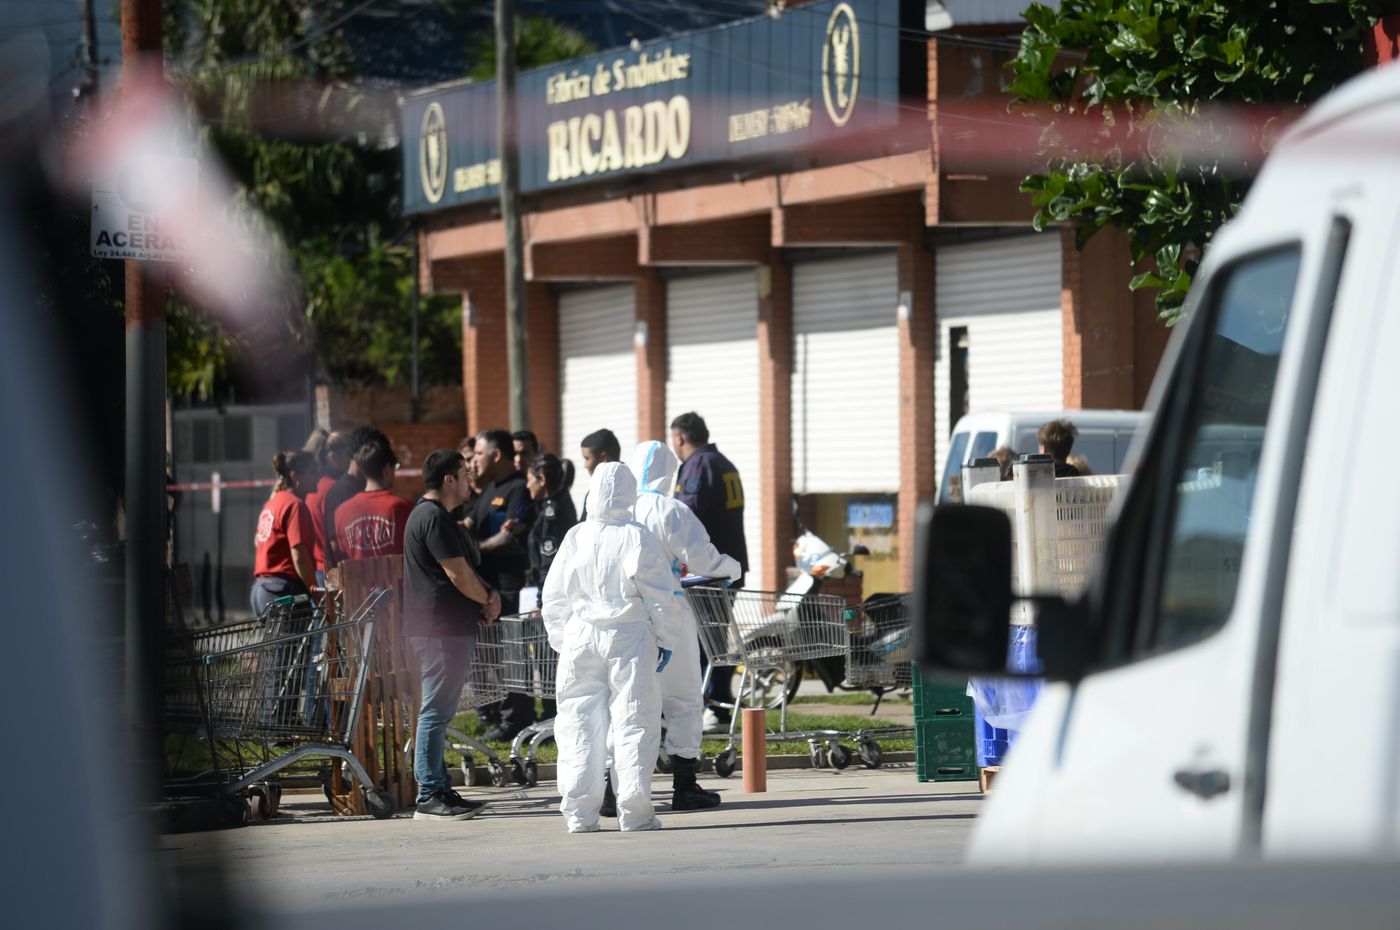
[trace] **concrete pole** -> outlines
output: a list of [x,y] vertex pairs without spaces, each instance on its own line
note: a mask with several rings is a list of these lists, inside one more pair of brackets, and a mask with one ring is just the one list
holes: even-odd
[[[133,738],[133,759],[137,767],[136,788],[142,800],[159,797],[161,775],[159,714],[161,657],[165,619],[167,511],[165,481],[166,326],[164,276],[150,273],[138,261],[125,262],[126,445],[124,494],[125,510],[125,611],[126,711]],[[162,67],[161,0],[122,0],[123,90],[130,90],[145,73]]]
[[522,228],[520,214],[520,177],[517,124],[515,18],[513,0],[497,0],[495,10],[497,73],[497,123],[500,169],[500,206],[505,235],[504,256],[507,349],[509,370],[509,411],[512,430],[531,429]]

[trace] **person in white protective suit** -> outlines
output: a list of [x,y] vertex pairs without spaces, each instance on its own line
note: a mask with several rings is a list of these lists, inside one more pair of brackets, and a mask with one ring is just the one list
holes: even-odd
[[610,741],[613,747],[616,806],[622,831],[659,830],[651,798],[651,773],[656,762],[660,738],[661,697],[658,674],[669,661],[684,628],[683,595],[672,572],[665,545],[634,520],[631,509],[636,501],[636,479],[622,463],[604,463],[596,467],[590,480],[588,517],[565,534],[542,591],[541,610],[550,644],[558,652],[556,738],[561,809],[570,833],[598,831]]
[[[742,569],[737,560],[716,550],[703,524],[690,508],[672,497],[680,462],[668,446],[661,442],[649,441],[638,444],[627,463],[638,484],[638,498],[633,510],[636,520],[659,538],[666,547],[677,588],[684,570],[694,575],[733,579],[740,577]],[[704,713],[698,633],[695,617],[683,599],[684,627],[675,646],[675,655],[660,676],[666,750],[673,764],[672,810],[708,809],[720,805],[720,794],[702,789],[697,782]],[[606,798],[602,813],[610,817],[611,797]]]

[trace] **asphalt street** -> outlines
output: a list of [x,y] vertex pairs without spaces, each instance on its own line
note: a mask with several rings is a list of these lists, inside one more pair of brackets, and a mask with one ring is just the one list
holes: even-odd
[[287,794],[279,818],[237,829],[167,836],[161,842],[166,864],[184,875],[229,882],[242,901],[275,911],[323,903],[444,896],[561,885],[627,876],[637,880],[680,881],[720,889],[736,879],[801,877],[811,881],[850,875],[853,866],[874,875],[885,869],[955,866],[961,858],[982,799],[974,782],[918,784],[912,765],[892,765],[877,769],[770,771],[766,794],[743,794],[741,777],[702,780],[723,794],[724,804],[713,811],[669,813],[669,777],[654,780],[662,832],[623,834],[608,820],[603,833],[567,835],[552,781],[531,789],[465,788],[467,795],[492,802],[475,820],[447,824],[415,822],[408,813],[386,821],[332,816],[319,793]]

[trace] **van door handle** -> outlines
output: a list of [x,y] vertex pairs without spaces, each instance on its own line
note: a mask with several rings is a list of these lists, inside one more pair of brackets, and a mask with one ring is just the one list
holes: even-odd
[[1229,791],[1230,781],[1228,773],[1220,770],[1194,771],[1182,770],[1174,773],[1174,780],[1179,787],[1203,799],[1209,799]]

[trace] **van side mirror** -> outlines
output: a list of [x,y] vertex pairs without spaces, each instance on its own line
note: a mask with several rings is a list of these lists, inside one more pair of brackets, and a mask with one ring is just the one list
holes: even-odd
[[1003,675],[1007,673],[1012,603],[1012,525],[1005,514],[993,508],[958,504],[934,505],[928,501],[920,506],[916,523],[916,577],[913,596],[914,655],[925,671]]

